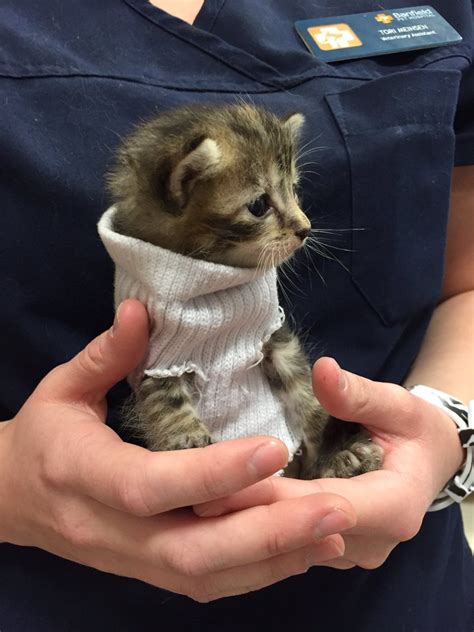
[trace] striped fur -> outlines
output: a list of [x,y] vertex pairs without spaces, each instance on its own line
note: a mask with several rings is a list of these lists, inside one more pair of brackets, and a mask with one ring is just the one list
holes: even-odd
[[145,378],[141,383],[135,395],[135,405],[128,418],[128,423],[151,450],[172,450],[201,447],[211,444],[211,438],[204,424],[199,420],[193,404],[193,392],[190,376],[187,374],[181,377],[159,378]]

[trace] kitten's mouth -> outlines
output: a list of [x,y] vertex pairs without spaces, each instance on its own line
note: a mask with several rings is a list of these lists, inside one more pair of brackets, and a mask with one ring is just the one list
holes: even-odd
[[282,244],[280,243],[276,244],[274,251],[274,265],[277,266],[283,263],[291,258],[304,244],[306,240],[302,241],[299,239],[291,239]]

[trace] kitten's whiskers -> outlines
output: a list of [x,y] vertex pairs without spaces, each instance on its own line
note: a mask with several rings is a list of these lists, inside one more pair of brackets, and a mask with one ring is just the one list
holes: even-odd
[[336,249],[350,251],[349,249],[338,248],[322,242],[311,235],[307,240],[306,245],[307,249],[314,252],[318,255],[322,257],[337,262],[346,272],[350,272],[343,262],[333,253],[329,251],[336,248]]
[[[285,260],[280,263],[278,269],[281,274],[279,275],[278,279],[280,287],[285,298],[288,302],[289,298],[285,292],[284,282],[288,282],[290,285],[290,291],[295,295],[301,298],[305,298],[306,296],[302,291],[302,289],[294,280],[291,275],[298,276],[293,257],[294,252],[291,257]],[[277,244],[279,259],[281,260],[283,245],[281,244]]]
[[271,247],[272,243],[266,243],[263,247],[258,258],[256,269],[256,275],[260,272],[269,269],[274,265],[268,266],[269,256],[271,259],[271,253],[268,252]]

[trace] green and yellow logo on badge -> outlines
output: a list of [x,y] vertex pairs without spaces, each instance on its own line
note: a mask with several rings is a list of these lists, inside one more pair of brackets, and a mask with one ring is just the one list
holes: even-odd
[[317,45],[322,50],[326,51],[363,46],[362,42],[349,25],[344,23],[331,24],[320,26],[316,26],[308,28],[309,33]]
[[374,18],[376,21],[385,24],[389,24],[394,21],[395,18],[391,15],[390,15],[383,13],[378,13]]

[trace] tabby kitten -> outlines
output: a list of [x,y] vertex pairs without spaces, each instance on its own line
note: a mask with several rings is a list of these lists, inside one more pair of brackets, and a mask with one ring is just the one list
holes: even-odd
[[[116,167],[109,177],[109,188],[115,202],[110,228],[118,235],[133,239],[134,247],[144,242],[183,256],[172,259],[171,266],[184,267],[197,288],[193,267],[203,271],[203,283],[218,283],[216,279],[233,269],[250,283],[263,283],[270,298],[263,301],[262,310],[272,309],[269,305],[276,295],[276,268],[304,244],[311,230],[310,222],[299,206],[297,195],[298,176],[296,149],[304,118],[300,113],[282,119],[264,110],[246,105],[227,106],[193,106],[170,111],[139,127],[119,150]],[[259,400],[249,414],[258,416],[257,404],[265,402],[267,388],[288,421],[289,435],[296,455],[285,471],[286,475],[304,478],[327,476],[347,477],[379,468],[383,452],[358,425],[344,423],[329,417],[315,399],[311,385],[311,369],[297,338],[273,313],[273,328],[257,351],[257,360],[226,385],[224,371],[221,386],[230,400],[246,389],[260,388]],[[198,413],[202,391],[209,388],[209,375],[200,375],[198,367],[188,363],[165,370],[140,372],[134,379],[133,424],[151,450],[167,450],[205,446],[217,438]],[[186,300],[178,315],[174,330],[186,330]],[[177,301],[170,297],[170,306],[156,318],[163,324]],[[234,337],[236,345],[246,337],[248,323],[242,323],[242,333]],[[166,292],[184,291],[177,280]],[[258,297],[263,286],[255,285],[254,295]],[[209,282],[206,278],[206,261],[210,267]],[[157,345],[166,344],[158,332]],[[221,342],[210,342],[204,352]],[[232,312],[239,300],[234,293]],[[243,398],[235,409],[246,407]],[[249,319],[258,318],[259,307]],[[148,290],[133,295],[143,298]],[[130,258],[125,257],[122,264],[127,267]],[[251,382],[236,384],[243,377]],[[277,413],[275,407],[269,416],[273,419]],[[200,305],[201,295],[192,305]]]

